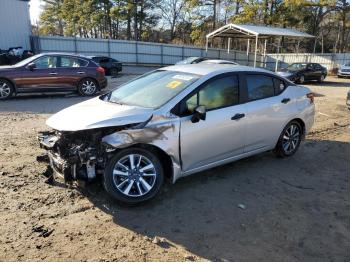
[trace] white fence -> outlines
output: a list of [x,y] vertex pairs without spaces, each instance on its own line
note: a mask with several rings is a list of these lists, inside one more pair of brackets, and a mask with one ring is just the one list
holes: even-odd
[[[166,65],[173,64],[188,57],[195,56],[203,56],[214,59],[222,59],[231,60],[243,65],[253,66],[254,62],[254,52],[248,55],[244,52],[234,50],[230,50],[230,53],[223,49],[208,49],[208,52],[203,48],[198,47],[142,42],[119,40],[77,38],[73,37],[33,36],[31,42],[35,52],[62,52],[77,53],[90,56],[94,55],[107,56],[114,58],[127,64],[135,64]],[[345,63],[350,62],[350,53],[338,54],[313,54],[307,53],[303,54],[297,53],[289,54],[268,54],[265,58],[261,55],[257,55],[257,66],[265,67],[271,70],[275,70],[276,59],[280,62],[277,64],[281,67],[294,62],[310,62],[319,63],[324,66],[330,71]]]

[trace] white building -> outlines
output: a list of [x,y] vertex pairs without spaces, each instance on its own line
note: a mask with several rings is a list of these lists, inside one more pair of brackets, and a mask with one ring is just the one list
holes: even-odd
[[0,49],[6,50],[11,47],[21,46],[25,49],[30,49],[30,44],[31,26],[29,10],[29,0],[0,0]]

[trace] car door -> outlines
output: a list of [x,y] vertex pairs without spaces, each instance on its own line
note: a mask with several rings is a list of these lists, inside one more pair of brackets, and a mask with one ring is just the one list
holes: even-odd
[[[189,171],[243,153],[245,130],[244,106],[239,103],[239,79],[238,75],[226,74],[210,80],[203,84],[193,93],[182,101],[183,114],[181,118],[180,137],[180,142],[182,165],[183,172]],[[206,119],[195,123],[191,121],[194,110],[199,105],[206,106]]]
[[274,76],[256,73],[252,74],[248,73],[245,76],[245,88],[247,96],[245,106],[247,130],[246,128],[245,154],[246,153],[259,150],[263,151],[273,149],[287,121],[293,117],[296,113],[297,108],[295,95],[293,93],[292,88],[288,88],[288,83]]
[[323,73],[323,69],[321,65],[317,64],[313,64],[314,68],[314,79],[319,80]]
[[314,80],[315,78],[315,73],[314,64],[307,64],[306,69],[304,74],[305,78],[305,80]]
[[39,89],[43,90],[44,89],[49,89],[55,88],[59,86],[59,77],[57,69],[57,63],[58,59],[57,56],[52,56],[49,55],[40,57],[32,62],[33,66],[31,68],[28,66],[23,69],[20,76],[15,79],[16,84],[19,90],[24,91],[35,91]]
[[86,66],[87,66],[89,62],[87,60],[69,56],[60,56],[59,59],[59,65],[58,72],[61,78],[61,86],[62,88],[71,89],[75,89],[77,86],[80,80],[85,77],[89,75],[88,74]]

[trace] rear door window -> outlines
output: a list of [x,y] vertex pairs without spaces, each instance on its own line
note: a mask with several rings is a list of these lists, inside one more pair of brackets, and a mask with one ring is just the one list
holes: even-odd
[[274,96],[275,92],[275,88],[273,78],[269,76],[261,75],[252,75],[248,74],[250,75],[246,75],[246,79],[248,96],[248,101],[252,101],[260,99],[262,99]]
[[60,66],[61,67],[65,68],[70,67],[86,67],[88,63],[87,61],[82,59],[70,57],[61,57]]

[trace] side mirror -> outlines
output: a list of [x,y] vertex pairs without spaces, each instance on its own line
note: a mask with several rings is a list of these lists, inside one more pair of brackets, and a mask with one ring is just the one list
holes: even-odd
[[29,63],[27,66],[27,70],[28,68],[31,72],[32,71],[36,68],[36,64],[33,62]]
[[205,120],[206,118],[206,110],[205,106],[197,106],[194,111],[194,113],[191,119],[192,124],[193,123],[196,123],[200,121],[201,120]]

